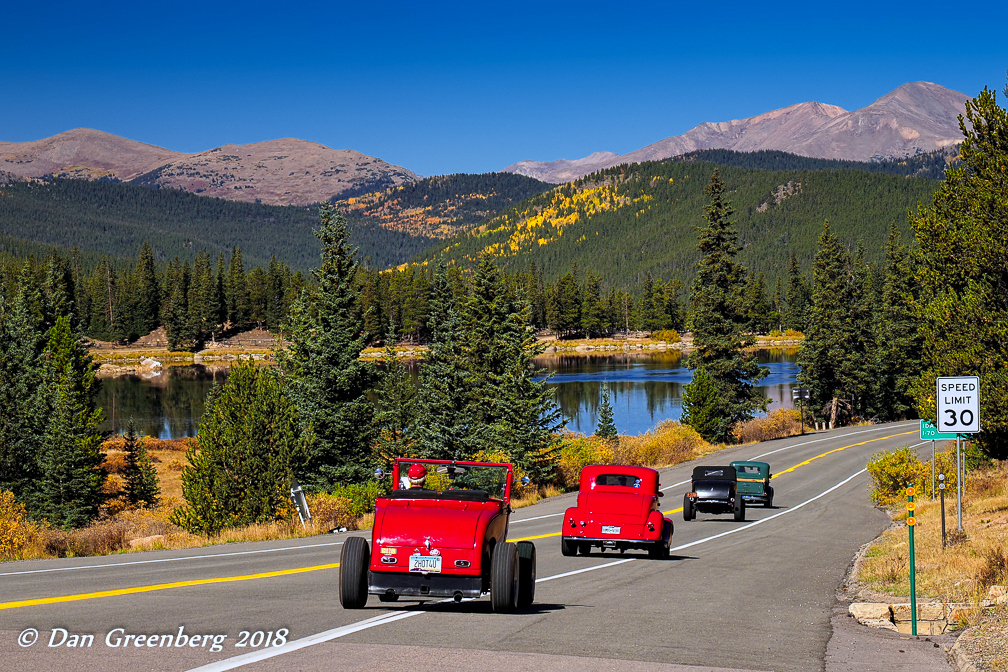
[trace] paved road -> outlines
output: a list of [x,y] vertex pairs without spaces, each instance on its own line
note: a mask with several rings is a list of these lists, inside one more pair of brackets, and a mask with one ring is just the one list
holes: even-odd
[[[770,462],[775,476],[775,509],[749,508],[746,523],[735,523],[730,516],[706,516],[686,524],[679,511],[693,463],[661,471],[666,507],[676,524],[670,560],[649,560],[644,553],[594,553],[588,557],[562,558],[557,537],[563,510],[573,502],[572,493],[514,512],[509,539],[534,539],[538,553],[538,582],[534,609],[515,615],[492,614],[488,598],[458,604],[404,602],[384,605],[373,597],[364,611],[343,611],[336,596],[340,544],[347,535],[327,535],[302,540],[218,546],[201,549],[0,565],[0,669],[185,670],[209,663],[209,669],[302,669],[370,670],[408,665],[472,669],[503,665],[512,669],[821,670],[826,664],[836,590],[855,551],[888,525],[888,517],[870,505],[864,468],[871,453],[917,442],[917,422],[838,430],[727,450],[707,462],[760,458]],[[174,635],[171,646],[136,647],[136,635]]]

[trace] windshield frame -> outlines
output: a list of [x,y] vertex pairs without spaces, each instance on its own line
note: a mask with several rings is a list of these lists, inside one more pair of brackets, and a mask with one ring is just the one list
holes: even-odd
[[400,473],[405,473],[401,466],[405,464],[407,469],[409,465],[417,464],[443,466],[454,466],[464,468],[468,470],[473,467],[480,468],[494,468],[506,470],[503,500],[491,495],[489,499],[493,501],[502,501],[506,506],[510,502],[513,477],[513,466],[509,463],[498,463],[455,460],[442,460],[400,457],[396,458],[392,472],[393,490],[400,490]]

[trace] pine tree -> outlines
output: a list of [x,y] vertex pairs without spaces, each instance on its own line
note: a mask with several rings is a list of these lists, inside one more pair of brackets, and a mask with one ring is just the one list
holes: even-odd
[[1005,279],[1008,275],[1008,186],[1008,111],[997,103],[995,92],[986,88],[975,98],[966,102],[966,115],[959,120],[964,139],[960,149],[961,163],[946,170],[945,179],[934,196],[933,203],[910,214],[917,236],[919,255],[915,262],[920,289],[919,318],[922,341],[921,371],[912,391],[922,418],[935,418],[935,377],[940,376],[979,375],[982,431],[976,438],[989,456],[1002,459],[1008,455],[1008,293]]
[[788,286],[786,299],[787,307],[784,327],[788,329],[793,329],[804,333],[808,325],[808,306],[811,294],[806,280],[801,271],[796,254],[792,252],[789,259],[788,270]]
[[227,315],[232,329],[243,331],[248,328],[251,309],[247,280],[243,264],[241,248],[233,247],[227,279]]
[[444,264],[439,264],[435,271],[431,292],[430,314],[428,325],[431,334],[429,345],[420,366],[416,404],[417,414],[414,431],[417,449],[422,456],[432,459],[465,459],[477,452],[483,444],[483,434],[486,430],[471,415],[473,409],[471,389],[473,385],[465,355],[462,319]]
[[252,363],[244,362],[233,366],[224,385],[211,390],[198,432],[199,447],[190,447],[186,454],[190,463],[182,472],[182,490],[186,503],[172,514],[171,520],[193,533],[212,535],[226,528],[291,518],[294,509],[289,496],[292,479],[302,473],[311,450],[312,436],[300,419],[293,403],[285,393],[283,384],[275,369],[255,367]]
[[694,371],[692,380],[683,388],[681,424],[690,426],[694,429],[706,440],[710,442],[722,441],[730,428],[730,423],[721,413],[719,409],[718,390],[714,380],[703,368],[699,368]]
[[881,416],[889,420],[897,420],[916,416],[916,410],[911,393],[913,383],[920,370],[921,339],[914,307],[917,301],[918,289],[910,258],[904,246],[900,244],[898,227],[893,223],[886,246],[886,261],[881,299],[876,322],[876,354],[879,379],[878,392],[878,409]]
[[716,414],[719,421],[717,440],[728,441],[730,428],[734,423],[751,419],[755,410],[766,410],[767,402],[755,385],[768,374],[768,369],[759,366],[753,353],[745,350],[756,342],[754,336],[743,331],[747,318],[743,308],[746,270],[734,260],[738,251],[731,207],[725,198],[725,189],[716,169],[706,189],[710,202],[705,211],[707,226],[699,230],[699,251],[703,255],[698,264],[691,297],[693,308],[692,320],[695,351],[689,358],[689,368],[703,368],[713,380],[718,392]]
[[590,268],[586,274],[581,311],[581,328],[589,339],[595,336],[599,336],[605,328],[605,317],[601,294],[601,279]]
[[125,484],[124,488],[127,500],[132,507],[142,506],[151,507],[157,506],[160,496],[160,488],[154,466],[143,444],[142,438],[136,432],[133,418],[130,416],[124,436],[124,449],[126,457],[126,466],[124,476]]
[[142,334],[147,334],[156,329],[160,324],[161,290],[156,270],[153,251],[149,243],[145,242],[140,252],[137,264],[134,271],[136,281],[138,316],[137,314],[138,331]]
[[40,458],[41,474],[38,496],[38,511],[50,524],[65,528],[80,527],[95,518],[103,498],[101,489],[105,479],[105,471],[101,468],[104,458],[100,450],[101,436],[98,428],[102,419],[102,410],[96,407],[95,400],[99,384],[95,377],[94,368],[82,340],[71,332],[69,318],[61,317],[49,331],[48,340],[43,355],[43,382],[48,402],[42,454]]
[[595,435],[608,441],[613,441],[618,439],[618,432],[613,419],[613,409],[610,399],[610,395],[607,387],[603,387],[602,395],[599,410],[598,424],[595,433]]
[[356,315],[354,285],[358,268],[354,250],[348,240],[345,217],[330,204],[320,205],[320,228],[315,232],[322,245],[322,265],[313,273],[318,286],[310,297],[306,292],[292,308],[289,320],[291,332],[287,349],[279,352],[279,360],[291,384],[291,394],[305,420],[312,424],[317,439],[302,484],[315,490],[329,488],[337,484],[364,481],[370,476],[371,446],[374,437],[373,406],[366,397],[371,381],[371,367],[358,359],[368,340]]
[[375,423],[379,433],[379,450],[388,462],[397,457],[407,454],[410,444],[409,433],[416,420],[416,403],[417,389],[410,378],[409,371],[398,357],[395,350],[396,338],[394,330],[390,328],[385,340],[385,350],[382,369],[378,384],[375,389],[376,405]]

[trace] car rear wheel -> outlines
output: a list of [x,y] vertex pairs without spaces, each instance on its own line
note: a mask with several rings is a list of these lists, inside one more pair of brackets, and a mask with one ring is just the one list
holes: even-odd
[[591,544],[586,542],[579,543],[579,551],[581,555],[586,556],[590,555],[591,549]]
[[493,612],[507,612],[514,611],[517,607],[519,588],[519,566],[517,549],[515,543],[505,542],[497,545],[494,549],[491,564],[491,600]]
[[370,547],[366,539],[359,537],[348,537],[344,543],[341,553],[340,562],[339,595],[341,605],[346,609],[359,609],[365,607],[368,597],[368,589],[367,574],[370,561]]
[[518,558],[518,570],[519,574],[517,608],[522,609],[530,607],[534,600],[536,577],[536,550],[534,544],[528,541],[516,542]]
[[744,501],[741,497],[737,496],[734,507],[734,521],[745,521],[745,505]]
[[764,504],[765,508],[773,508],[773,489],[770,487],[767,498]]
[[562,537],[561,544],[561,549],[562,555],[568,557],[577,555],[578,548],[577,546],[577,542],[563,538]]
[[683,512],[683,516],[685,521],[689,521],[695,518],[695,513],[692,502],[688,496],[684,494]]

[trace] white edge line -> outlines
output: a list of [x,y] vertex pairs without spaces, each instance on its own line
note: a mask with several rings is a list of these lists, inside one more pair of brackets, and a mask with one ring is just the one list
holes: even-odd
[[867,469],[862,469],[840,482],[819,494],[795,506],[744,526],[739,527],[708,537],[675,547],[670,549],[670,552],[682,550],[715,539],[739,532],[769,521],[795,511],[841,487],[861,474],[866,473]]
[[[834,436],[826,436],[822,438],[817,438],[810,441],[803,441],[800,443],[793,443],[762,454],[749,458],[754,460],[784,450],[788,450],[813,443],[818,443],[835,438],[843,438],[857,434],[862,434],[869,431],[881,431],[885,427],[873,427],[869,429],[861,429],[843,434],[838,434]],[[689,482],[688,478],[686,481],[680,481],[671,485],[660,489],[662,492],[685,485]]]
[[333,546],[337,546],[345,542],[339,541],[307,545],[233,552],[153,559],[101,564],[28,570],[0,573],[0,576],[5,576],[90,569],[131,565],[157,563],[208,558],[226,557],[266,553],[294,550]]
[[[382,615],[299,639],[280,646],[249,653],[219,661],[189,670],[189,672],[221,672],[295,651],[316,644],[343,637],[364,630],[425,613],[425,611],[408,611],[387,615]],[[759,521],[670,549],[670,552],[684,549],[744,530],[792,512],[832,492],[868,470],[862,469],[832,487],[802,503]],[[623,564],[633,562],[635,558],[627,558],[603,564],[537,579],[536,584]]]

